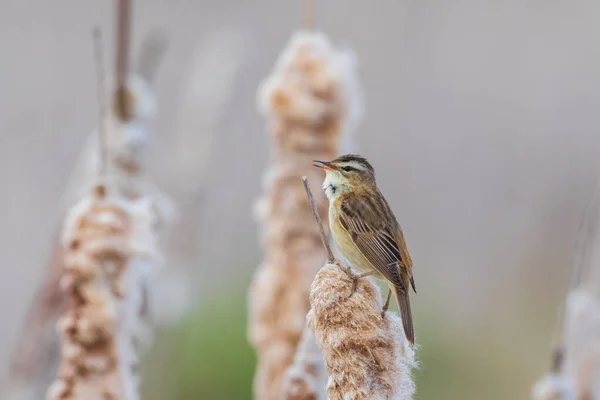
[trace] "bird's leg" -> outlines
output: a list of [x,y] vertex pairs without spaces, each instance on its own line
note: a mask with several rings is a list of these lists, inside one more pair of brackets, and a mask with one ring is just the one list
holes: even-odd
[[356,275],[352,276],[353,281],[351,293],[349,297],[353,295],[357,288],[358,280],[362,278],[376,274],[377,274],[377,271],[373,270],[366,272]]
[[387,311],[388,310],[391,297],[391,293],[392,293],[391,289],[388,289],[388,292],[387,299],[382,309],[381,313],[381,317],[384,318]]
[[353,281],[353,288],[348,298],[350,298],[354,292],[356,288],[355,287],[356,285],[357,275],[354,274],[351,268],[351,267],[343,265],[340,261],[336,259],[333,263],[342,271]]
[[334,264],[340,268],[350,279],[354,279],[355,278],[355,274],[353,273],[351,268],[348,266],[344,266],[340,261],[336,259],[334,262]]

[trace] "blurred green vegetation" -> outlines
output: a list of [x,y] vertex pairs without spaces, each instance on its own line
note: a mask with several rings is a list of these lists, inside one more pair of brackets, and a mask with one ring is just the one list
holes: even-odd
[[[160,332],[155,347],[144,361],[142,393],[144,399],[161,400],[186,400],[199,399],[222,400],[237,400],[252,399],[252,382],[256,359],[246,335],[246,297],[214,297],[211,302],[203,304],[191,313],[173,330]],[[234,291],[245,295],[245,291]]]
[[[202,304],[171,330],[159,332],[154,348],[144,360],[142,395],[145,400],[248,400],[252,399],[252,382],[255,365],[255,355],[246,338],[246,289],[227,291],[238,294],[233,297],[227,296],[222,292],[212,297],[210,302]],[[517,326],[512,334],[524,340],[513,342],[505,339],[506,329],[491,330],[477,340],[471,340],[473,333],[466,332],[462,335],[452,334],[445,329],[444,317],[416,310],[416,322],[419,342],[418,357],[421,366],[415,374],[418,390],[414,400],[458,399],[463,400],[485,400],[528,399],[532,383],[544,372],[543,358],[547,347],[545,342],[532,349],[530,343],[536,340],[533,336],[525,337]],[[538,332],[548,332],[549,326],[542,324]],[[526,335],[535,335],[530,330]]]

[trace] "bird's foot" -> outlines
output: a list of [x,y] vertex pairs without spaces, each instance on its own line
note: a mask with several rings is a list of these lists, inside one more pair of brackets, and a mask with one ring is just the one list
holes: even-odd
[[391,291],[389,288],[388,292],[387,299],[383,307],[382,308],[381,315],[382,319],[385,319],[385,316],[387,311],[389,307],[391,295]]
[[352,296],[356,291],[358,283],[358,279],[359,279],[357,275],[354,275],[352,278],[352,286],[350,294],[348,297],[348,298],[352,297]]
[[388,309],[387,307],[383,307],[381,311],[381,318],[384,319],[385,319],[386,314]]
[[359,279],[376,274],[377,273],[375,270],[363,273],[357,275],[355,274],[350,270],[349,274],[352,274],[348,276],[352,279],[352,289],[350,295],[348,296],[349,298],[356,292],[358,284]]
[[355,279],[355,275],[350,267],[343,265],[340,261],[336,259],[334,263],[339,268],[351,279]]
[[358,275],[355,274],[349,266],[347,266],[343,265],[340,261],[336,259],[334,263],[341,271],[345,273],[350,280],[352,280],[352,288],[350,293],[347,298],[349,298],[353,295],[356,290],[357,286]]

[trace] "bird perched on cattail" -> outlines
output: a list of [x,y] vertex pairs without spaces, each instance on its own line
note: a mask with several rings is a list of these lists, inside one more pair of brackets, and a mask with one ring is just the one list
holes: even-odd
[[390,287],[385,305],[382,311],[382,317],[388,309],[391,293],[393,289],[401,313],[405,336],[410,343],[414,345],[414,333],[409,294],[409,285],[416,291],[412,271],[412,261],[408,251],[402,230],[387,202],[377,187],[374,169],[366,159],[357,155],[343,155],[330,162],[314,160],[313,165],[324,169],[326,173],[323,188],[329,201],[329,224],[333,238],[342,254],[350,264],[362,273],[355,276],[355,280],[367,276],[372,276],[387,280]]

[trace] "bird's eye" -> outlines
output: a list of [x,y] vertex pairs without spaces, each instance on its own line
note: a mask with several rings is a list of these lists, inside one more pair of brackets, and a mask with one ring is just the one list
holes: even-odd
[[343,170],[347,172],[350,172],[356,169],[350,166],[345,166],[341,168],[343,169]]

